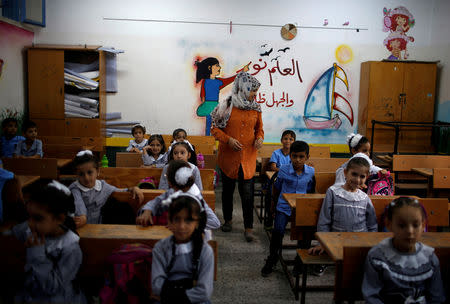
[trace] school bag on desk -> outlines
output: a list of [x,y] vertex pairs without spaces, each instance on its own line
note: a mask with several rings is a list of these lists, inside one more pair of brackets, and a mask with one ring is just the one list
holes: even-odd
[[115,250],[107,259],[107,263],[111,266],[104,286],[101,290],[99,295],[102,304],[128,303],[132,304],[145,303],[151,303],[151,277],[152,255],[152,248],[144,244],[135,243],[122,245],[119,249]]
[[391,176],[389,170],[388,172],[385,176],[379,172],[370,176],[369,177],[367,181],[367,195],[378,195],[387,196],[394,195],[394,189],[392,176]]

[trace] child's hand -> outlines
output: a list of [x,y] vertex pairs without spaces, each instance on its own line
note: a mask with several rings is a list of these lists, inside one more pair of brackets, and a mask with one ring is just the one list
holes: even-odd
[[75,221],[76,228],[79,228],[83,226],[87,223],[87,219],[86,215],[82,215],[80,216],[75,216],[74,219],[74,223]]
[[228,143],[229,147],[236,151],[238,151],[242,150],[243,146],[239,141],[231,137],[230,138],[228,141]]
[[145,227],[149,225],[153,225],[152,214],[151,210],[144,210],[142,214],[136,218],[136,224],[141,225]]
[[387,175],[388,173],[388,171],[384,169],[383,169],[379,171],[382,175]]
[[324,251],[323,247],[319,244],[319,245],[314,246],[316,247],[311,247],[308,251],[309,254],[312,255],[320,255],[324,253]]
[[37,246],[44,245],[45,243],[45,238],[43,235],[39,235],[36,231],[32,231],[32,233],[27,239],[25,242],[25,246],[28,248]]
[[129,189],[129,192],[131,192],[133,200],[134,199],[138,198],[140,205],[144,200],[144,195],[143,191],[139,188],[135,186]]
[[363,190],[367,188],[367,185],[365,184],[363,184],[359,186],[359,189]]
[[263,139],[261,138],[257,138],[254,143],[255,148],[258,150],[262,147],[263,141]]

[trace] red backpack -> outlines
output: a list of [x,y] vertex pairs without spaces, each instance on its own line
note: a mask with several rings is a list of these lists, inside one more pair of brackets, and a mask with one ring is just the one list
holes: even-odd
[[370,195],[376,195],[387,196],[394,195],[394,186],[392,177],[389,171],[387,175],[384,175],[379,172],[376,174],[370,175],[367,181],[367,194]]
[[107,276],[105,284],[100,293],[101,302],[106,304],[123,303],[129,303],[134,304],[151,302],[150,298],[151,294],[151,277],[152,255],[152,248],[144,244],[135,243],[122,245],[119,249],[115,250],[107,259],[107,263],[111,266],[110,272]]

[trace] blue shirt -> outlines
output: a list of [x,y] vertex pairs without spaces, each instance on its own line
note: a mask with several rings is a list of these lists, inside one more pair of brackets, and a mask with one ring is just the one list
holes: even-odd
[[5,157],[12,157],[15,151],[17,144],[21,141],[26,139],[22,136],[15,136],[8,140],[5,136],[2,136],[0,140],[1,142],[0,152],[0,156]]
[[13,173],[4,169],[0,168],[0,222],[4,221],[3,220],[3,207],[2,196],[2,192],[4,185],[7,180],[13,179],[14,175]]
[[17,156],[31,156],[38,155],[42,158],[43,157],[42,142],[41,140],[35,139],[32,144],[30,148],[28,150],[27,147],[26,140],[20,141],[17,145],[14,154]]
[[281,166],[276,180],[274,185],[280,192],[280,194],[277,205],[277,211],[282,212],[289,216],[291,215],[291,209],[288,202],[282,197],[282,193],[309,193],[314,191],[314,175],[315,171],[314,168],[307,165],[304,165],[303,171],[299,176],[296,172],[291,164],[287,164]]
[[204,83],[205,95],[205,101],[218,101],[219,99],[219,95],[220,87],[223,83],[222,80],[216,79],[205,79]]
[[275,163],[277,168],[279,168],[282,166],[280,165],[290,164],[291,162],[290,155],[284,155],[281,148],[277,150],[275,150],[272,154],[269,162],[271,163]]

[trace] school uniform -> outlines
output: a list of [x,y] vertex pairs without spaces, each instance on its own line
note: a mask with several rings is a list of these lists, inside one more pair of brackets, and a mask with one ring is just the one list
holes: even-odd
[[[196,197],[203,202],[204,207],[207,218],[205,233],[205,237],[206,241],[212,239],[212,234],[210,230],[214,230],[220,228],[220,222],[213,210],[209,206],[204,200],[198,187],[194,184],[186,193],[191,194]],[[142,213],[145,210],[150,210],[154,216],[162,215],[166,211],[168,211],[169,205],[164,205],[163,201],[170,197],[176,191],[171,188],[159,196],[152,200],[146,203],[141,209],[138,213]]]
[[[163,167],[163,168],[158,188],[159,189],[169,190],[169,186],[167,176],[168,164]],[[188,163],[193,170],[193,175],[195,179],[195,183],[200,190],[201,191],[203,191],[203,189],[201,177],[198,167],[188,162]]]
[[145,152],[141,154],[143,155],[142,156],[143,164],[147,166],[155,165],[156,168],[162,168],[167,164],[168,160],[168,152],[160,154],[156,159],[152,156]]
[[101,224],[101,209],[108,199],[113,192],[118,191],[127,191],[127,189],[119,189],[114,186],[110,185],[103,180],[96,180],[95,186],[92,188],[88,188],[82,185],[77,181],[73,182],[69,187],[74,197],[75,207],[75,216],[86,215],[87,217],[87,224]]
[[[86,300],[82,292],[75,290],[73,281],[76,277],[82,261],[82,252],[79,245],[79,236],[69,230],[61,236],[55,237],[45,237],[45,243],[41,245],[27,248],[26,251],[25,276],[24,289],[16,296],[15,301],[19,303],[86,303]],[[12,228],[12,232],[20,241],[24,242],[32,234],[27,221],[17,225]]]
[[42,141],[37,139],[35,139],[29,149],[27,149],[27,147],[26,140],[20,141],[17,145],[14,154],[17,156],[31,156],[38,155],[42,158],[43,156]]
[[282,235],[283,235],[288,221],[291,215],[291,208],[288,202],[282,196],[283,193],[310,193],[314,192],[315,184],[314,174],[315,172],[314,168],[304,164],[303,172],[298,175],[291,164],[286,164],[281,166],[276,180],[274,185],[280,192],[276,209],[275,222],[274,229]]
[[281,148],[273,152],[269,161],[269,163],[275,163],[277,168],[279,168],[282,166],[280,165],[290,164],[291,162],[290,156],[289,154],[285,155],[284,154]]
[[134,148],[140,149],[138,150],[141,151],[142,151],[145,146],[147,145],[148,141],[147,139],[142,139],[144,140],[140,143],[136,143],[135,139],[133,139],[129,141],[129,145],[126,150],[128,152],[132,151],[130,150]]
[[[174,244],[174,240],[172,236],[157,242],[152,251],[152,293],[159,296],[162,292],[162,288],[166,280],[172,281],[191,278],[194,270],[194,266],[192,262],[193,246],[192,241],[187,243],[181,244]],[[204,241],[199,259],[198,270],[198,279],[194,287],[186,290],[186,294],[191,303],[208,303],[213,291],[214,263],[214,255],[210,246]],[[167,273],[167,270],[171,262],[172,258],[174,258],[173,266]],[[175,258],[173,255],[173,246],[175,245]]]
[[434,253],[434,249],[420,242],[416,242],[416,251],[413,253],[403,253],[396,250],[392,243],[392,238],[387,238],[371,249],[368,254],[365,265],[365,270],[362,288],[362,293],[367,304],[392,303],[400,304],[407,303],[444,303],[445,299],[445,293],[440,272],[439,261]]
[[341,232],[376,232],[378,227],[375,210],[371,201],[367,194],[359,189],[355,192],[346,191],[342,186],[332,185],[327,191],[321,209],[317,226],[317,231],[324,232],[336,231]]
[[15,151],[17,144],[21,141],[26,139],[22,136],[15,136],[10,139],[8,139],[4,136],[3,135],[0,139],[1,146],[0,147],[0,156],[5,157],[12,157]]

